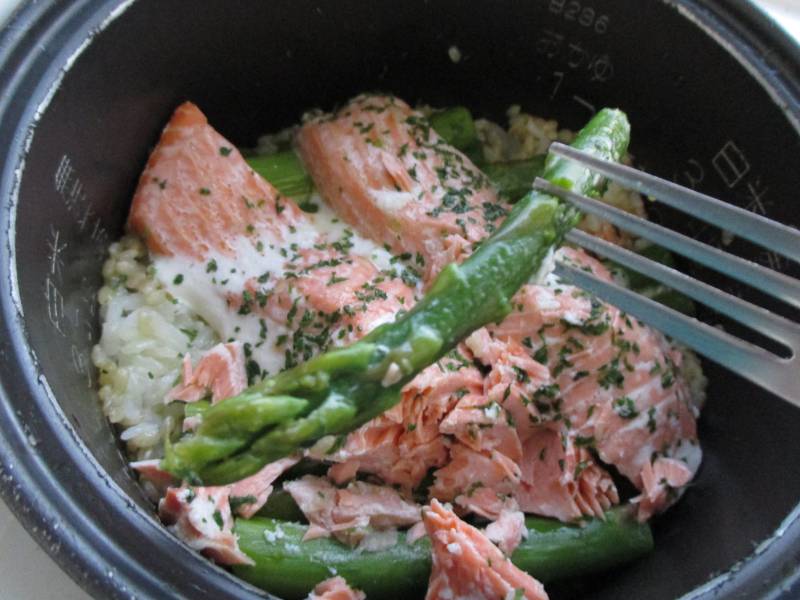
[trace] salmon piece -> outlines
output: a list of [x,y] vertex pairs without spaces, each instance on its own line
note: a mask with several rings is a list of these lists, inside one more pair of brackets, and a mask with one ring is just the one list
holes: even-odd
[[192,367],[191,358],[187,353],[184,357],[182,382],[171,390],[165,398],[165,403],[177,400],[190,403],[195,402],[204,398],[211,392],[212,405],[222,400],[237,395],[247,388],[247,377],[243,350],[241,343],[232,342],[217,345],[205,352],[198,362],[196,369]]
[[522,458],[522,450],[513,419],[498,402],[488,399],[483,395],[473,394],[462,397],[441,423],[439,429],[442,434],[453,436],[457,441],[475,451],[491,452],[496,451],[517,462]]
[[355,545],[363,541],[367,534],[366,528],[370,527],[379,531],[412,525],[420,520],[420,506],[405,499],[393,488],[371,484],[359,481],[352,482],[345,488],[336,488],[325,478],[307,475],[298,480],[284,483],[284,489],[289,492],[310,523],[304,540],[326,537],[332,535],[344,543]]
[[[688,384],[680,375],[681,353],[669,344],[662,334],[572,286],[555,284],[549,286],[525,286],[514,300],[520,308],[501,323],[487,328],[492,338],[520,342],[533,357],[546,364],[554,381],[533,397],[544,422],[560,422],[567,428],[566,435],[574,441],[580,439],[586,447],[594,448],[602,461],[613,465],[640,489],[644,489],[643,472],[656,458],[670,458],[682,462],[693,475],[701,461],[696,426],[697,412]],[[581,251],[561,249],[565,258],[607,280],[612,278],[604,266]],[[661,504],[647,509],[663,510],[668,505],[667,498],[660,494]]]
[[505,505],[504,498],[510,496],[520,481],[521,476],[519,462],[495,450],[487,452],[477,452],[466,446],[456,442],[450,447],[450,461],[443,467],[434,472],[434,483],[430,489],[430,497],[446,501],[453,501],[471,511],[491,519],[497,518]]
[[432,543],[433,565],[426,600],[451,600],[455,598],[480,598],[491,599],[524,598],[530,600],[546,600],[548,597],[541,583],[515,566],[483,533],[459,519],[455,514],[434,499],[423,511],[423,520]]
[[320,582],[308,596],[307,600],[366,600],[366,594],[359,590],[354,590],[349,587],[345,579],[340,576],[336,576]]
[[574,521],[586,515],[604,519],[604,512],[619,502],[619,496],[613,481],[608,473],[597,464],[585,447],[578,447],[568,433],[541,426],[524,444],[520,486],[514,492],[514,496],[522,511],[555,518],[565,522]]
[[513,339],[500,340],[492,337],[486,328],[481,328],[469,336],[465,342],[475,357],[490,370],[484,381],[484,393],[487,399],[501,405],[515,425],[520,441],[524,442],[539,426],[544,420],[539,410],[539,404],[535,401],[540,390],[551,389],[552,381],[549,369],[532,358],[525,347]]
[[421,521],[415,524],[406,531],[406,541],[408,544],[412,544],[423,537],[427,536],[424,523]]
[[131,462],[129,465],[138,474],[140,478],[144,479],[152,484],[162,494],[167,488],[175,483],[175,479],[173,475],[161,469],[160,466],[161,459],[149,459]]
[[273,490],[273,483],[287,470],[299,462],[300,457],[287,457],[273,462],[266,465],[256,473],[228,486],[230,504],[236,507],[235,512],[244,518],[248,519],[255,515],[266,503]]
[[227,487],[181,487],[170,488],[159,504],[159,516],[171,532],[193,549],[223,565],[255,565],[253,561],[238,548],[238,538],[233,532],[234,521],[229,505]]
[[281,239],[280,222],[291,222],[301,217],[300,210],[292,203],[277,204],[279,193],[249,167],[236,148],[209,125],[205,116],[196,105],[186,101],[176,109],[149,158],[138,184],[128,219],[128,227],[145,240],[149,249],[156,254],[167,256],[179,254],[202,261],[214,250],[230,256],[236,255],[232,242],[237,235],[244,235],[250,227],[269,238]]
[[[336,249],[336,243],[331,244],[322,239],[315,246],[322,249],[301,252],[285,266],[285,277],[269,285],[264,292],[253,280],[247,285],[252,298],[258,298],[261,292],[266,299],[263,310],[253,302],[252,309],[271,318],[274,322],[297,325],[309,320],[307,338],[323,337],[330,345],[345,345],[358,340],[379,325],[393,320],[398,310],[411,307],[415,301],[415,290],[400,278],[387,276],[366,258],[341,252]],[[304,352],[294,360],[301,362],[311,358],[313,345],[303,344]],[[230,303],[233,309],[241,310],[241,303],[238,299]],[[328,348],[323,344],[316,344],[318,352]],[[330,330],[328,336],[321,335],[324,329]]]
[[427,282],[448,263],[460,260],[471,252],[473,245],[492,231],[507,212],[488,180],[465,155],[446,143],[429,125],[423,115],[395,97],[387,96],[361,95],[352,100],[334,115],[324,115],[303,125],[296,137],[297,148],[320,193],[334,208],[340,216],[367,237],[390,246],[396,254],[409,253],[415,255]]
[[451,354],[424,370],[403,388],[401,402],[389,411],[365,424],[347,436],[345,443],[339,451],[324,458],[336,462],[329,471],[329,476],[337,483],[348,481],[359,471],[377,475],[389,484],[398,485],[408,491],[418,486],[430,469],[441,467],[446,463],[448,455],[447,443],[440,430],[440,423],[462,397],[481,393],[483,383],[482,374],[468,362],[468,349],[460,347],[459,351]]
[[631,499],[632,503],[638,504],[638,515],[640,519],[646,520],[665,506],[671,503],[675,498],[669,496],[677,496],[682,488],[688,484],[694,474],[688,466],[683,462],[668,458],[658,458],[652,463],[646,463],[642,471],[643,491],[641,495]]
[[[255,564],[238,548],[238,538],[233,532],[233,510],[245,518],[251,518],[266,502],[272,491],[273,482],[288,469],[298,462],[298,457],[288,457],[267,465],[255,474],[237,482],[225,486],[203,487],[168,487],[159,504],[159,516],[172,532],[192,548],[224,565],[245,564]],[[146,477],[165,481],[169,474],[150,464],[157,461],[141,461],[130,465]]]
[[487,538],[496,544],[505,555],[510,556],[528,534],[523,513],[519,510],[502,510],[497,520],[487,526],[484,532]]

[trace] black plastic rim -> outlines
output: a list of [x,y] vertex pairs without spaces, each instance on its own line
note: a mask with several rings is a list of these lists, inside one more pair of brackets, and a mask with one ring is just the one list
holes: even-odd
[[[0,248],[0,447],[0,495],[34,538],[78,584],[95,596],[105,598],[161,598],[167,596],[230,597],[264,597],[260,592],[205,562],[165,532],[150,515],[138,508],[108,477],[66,419],[52,395],[28,345],[15,288],[14,237],[18,179],[23,174],[26,151],[37,120],[37,113],[74,55],[123,5],[111,0],[82,0],[66,3],[50,0],[23,5],[0,33],[0,144],[4,151],[0,181],[0,226],[5,235]],[[776,24],[747,0],[666,0],[727,48],[769,91],[800,134],[800,47]],[[686,598],[791,598],[800,596],[800,512],[799,504],[772,538],[764,542],[743,563],[688,594]],[[197,565],[192,582],[169,579],[169,564],[156,571],[140,566],[133,544],[119,545],[113,532],[145,529],[147,536],[190,566]],[[100,523],[88,517],[80,507],[88,494],[101,504],[111,517]],[[51,448],[47,461],[36,452],[37,440],[47,438]],[[26,410],[15,409],[9,398],[24,398]],[[34,413],[42,424],[34,432],[28,426]]]

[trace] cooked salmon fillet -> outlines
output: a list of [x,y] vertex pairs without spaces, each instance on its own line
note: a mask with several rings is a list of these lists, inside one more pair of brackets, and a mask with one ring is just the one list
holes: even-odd
[[[413,305],[416,289],[413,282],[407,283],[398,272],[379,268],[365,252],[359,237],[347,228],[328,234],[319,233],[312,215],[302,212],[291,199],[282,197],[277,190],[250,168],[234,146],[211,127],[198,107],[188,102],[177,108],[149,159],[138,184],[128,222],[129,228],[143,237],[155,261],[156,275],[172,294],[188,304],[226,340],[243,342],[248,373],[272,373],[306,360],[333,345],[344,345],[362,336],[376,326],[393,318],[399,309]],[[205,369],[198,365],[198,374],[189,374],[171,397],[194,398],[208,382],[193,385],[189,379],[201,377]]]
[[393,96],[360,95],[352,100],[334,115],[325,115],[302,125],[296,139],[297,147],[320,193],[345,220],[371,239],[387,244],[398,254],[410,253],[418,257],[418,263],[427,281],[447,264],[461,259],[502,220],[507,210],[486,178],[465,155],[446,143],[430,126],[424,116]]
[[276,240],[282,240],[279,223],[291,223],[300,217],[300,210],[292,203],[278,203],[279,195],[275,189],[248,166],[236,148],[209,125],[205,116],[196,105],[186,102],[176,109],[149,158],[135,192],[128,220],[129,228],[142,237],[152,252],[163,255],[183,254],[202,261],[214,250],[230,255],[236,254],[232,243],[237,236],[246,234],[250,226]]
[[437,501],[433,500],[428,508],[423,510],[423,520],[432,543],[433,565],[426,600],[451,600],[457,598],[503,599],[510,598],[524,598],[528,600],[546,600],[548,597],[541,583],[515,566],[483,533],[463,521]]

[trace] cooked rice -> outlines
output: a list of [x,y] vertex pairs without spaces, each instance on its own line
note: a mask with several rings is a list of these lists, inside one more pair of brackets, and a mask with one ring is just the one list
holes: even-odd
[[179,427],[183,414],[183,407],[180,403],[164,404],[163,400],[168,391],[179,381],[183,356],[188,352],[195,359],[218,341],[213,330],[194,314],[164,291],[155,279],[153,269],[149,264],[146,247],[137,237],[128,235],[110,245],[108,258],[103,267],[104,284],[98,294],[102,327],[101,339],[92,351],[92,359],[99,372],[99,394],[104,412],[112,423],[118,425],[132,457],[142,459],[162,456],[164,437]]

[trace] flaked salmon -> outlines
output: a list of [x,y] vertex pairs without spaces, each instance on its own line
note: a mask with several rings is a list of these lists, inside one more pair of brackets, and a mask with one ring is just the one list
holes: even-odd
[[458,402],[468,396],[481,395],[483,386],[482,375],[461,352],[468,352],[463,347],[423,371],[403,389],[401,402],[390,410],[348,435],[343,448],[325,458],[336,463],[330,469],[329,476],[339,484],[353,478],[358,471],[377,475],[389,484],[398,485],[409,491],[418,486],[430,469],[444,466],[448,457],[448,442],[440,430],[440,423]]
[[424,116],[393,96],[360,95],[352,100],[334,115],[324,115],[303,125],[296,138],[297,147],[320,193],[345,220],[371,239],[387,244],[398,254],[409,253],[417,257],[418,265],[427,281],[449,262],[458,261],[471,252],[472,247],[494,229],[507,212],[488,180],[465,155],[446,143],[431,127]]
[[340,576],[335,576],[319,583],[309,595],[307,600],[366,600],[366,594],[359,590],[354,590],[350,588],[345,579]]
[[[578,446],[594,449],[603,462],[613,465],[640,489],[644,489],[643,473],[660,458],[674,459],[684,465],[691,478],[699,467],[701,456],[696,427],[698,411],[687,383],[680,373],[682,354],[659,333],[577,288],[557,282],[547,286],[527,286],[515,297],[519,308],[500,324],[487,328],[493,338],[521,343],[531,356],[549,367],[554,382],[536,391],[529,399],[539,412],[540,421],[559,428],[562,436]],[[609,281],[611,276],[605,267],[581,250],[561,249],[563,257]],[[667,495],[656,494],[641,514],[642,518],[669,505]],[[612,497],[602,494],[596,497],[601,502]],[[674,480],[688,480],[684,474]],[[595,471],[601,482],[604,476]]]
[[228,486],[230,503],[236,513],[245,518],[250,518],[254,515],[264,506],[273,490],[273,484],[284,472],[299,462],[299,457],[287,457],[266,465],[256,473]]
[[483,533],[463,521],[437,501],[433,500],[428,508],[423,510],[423,520],[432,543],[433,565],[426,600],[452,600],[460,598],[546,600],[548,597],[541,583],[515,566]]
[[170,402],[176,400],[190,403],[198,401],[210,394],[212,403],[237,395],[247,387],[247,376],[245,366],[244,352],[241,343],[237,342],[218,344],[203,354],[194,369],[189,354],[184,356],[182,376],[182,381],[167,394],[165,401]]
[[[474,357],[489,369],[482,390],[473,388],[475,395],[446,404],[445,415],[433,426],[449,440],[441,445],[408,437],[402,430],[419,426],[396,410],[395,417],[366,424],[344,445],[352,459],[332,468],[331,474],[338,482],[354,476],[358,470],[375,473],[392,483],[417,484],[424,468],[438,467],[433,496],[460,503],[469,480],[487,488],[467,503],[480,513],[495,512],[504,504],[493,496],[518,495],[525,509],[568,520],[585,515],[598,516],[619,498],[610,477],[588,452],[595,449],[603,461],[614,465],[642,490],[644,466],[659,457],[679,459],[693,475],[700,461],[695,428],[696,411],[679,370],[681,355],[662,336],[574,287],[559,285],[527,285],[516,297],[515,309],[503,323],[477,332],[467,342]],[[495,224],[489,214],[504,215],[507,209],[475,173],[475,166],[446,146],[420,115],[396,98],[364,95],[354,99],[335,114],[322,116],[304,125],[297,136],[297,146],[319,190],[345,219],[371,238],[392,245],[397,252],[418,252],[425,260],[424,276],[428,282],[444,262],[463,260]],[[582,252],[565,250],[561,254],[608,278],[608,271]],[[411,478],[397,477],[395,465],[400,457],[413,455],[420,466]],[[525,469],[526,479],[500,477],[507,459]],[[665,494],[652,492],[642,516],[665,506]],[[441,398],[427,398],[424,393],[417,398],[434,406],[442,406]],[[518,448],[532,436],[525,458]],[[459,231],[453,226],[460,222],[472,225]],[[458,187],[464,192],[457,199],[451,191]],[[410,403],[408,393],[403,398],[404,412]],[[419,450],[428,460],[419,461]]]
[[594,459],[585,446],[578,446],[574,437],[567,432],[547,427],[541,427],[525,441],[523,449],[524,455],[521,464],[521,484],[514,491],[514,497],[524,512],[554,517],[563,521],[572,521],[588,515],[603,519],[604,512],[619,502],[619,496],[612,478]]
[[528,533],[525,523],[524,514],[519,510],[513,510],[503,509],[498,518],[487,526],[485,530],[485,534],[487,538],[496,544],[505,555],[510,556],[523,539],[527,538]]
[[304,540],[333,535],[341,541],[350,545],[356,545],[363,541],[369,533],[367,527],[380,531],[413,525],[420,520],[420,507],[415,503],[406,499],[391,487],[371,484],[360,481],[354,481],[344,488],[336,488],[326,478],[307,475],[300,479],[284,483],[284,489],[289,492],[310,523]]
[[[288,457],[269,464],[253,475],[237,482],[225,486],[203,487],[183,485],[179,487],[168,487],[159,505],[159,516],[175,535],[194,549],[222,564],[229,565],[254,563],[239,550],[237,537],[233,532],[233,512],[245,518],[250,518],[265,504],[272,491],[275,480],[298,462],[299,458]],[[141,462],[130,465],[146,477],[164,482],[169,475],[149,464]]]
[[252,565],[255,563],[239,549],[237,536],[233,532],[233,518],[229,502],[228,489],[224,487],[182,487],[168,489],[166,494],[159,504],[159,515],[170,531],[189,546],[223,565]]

